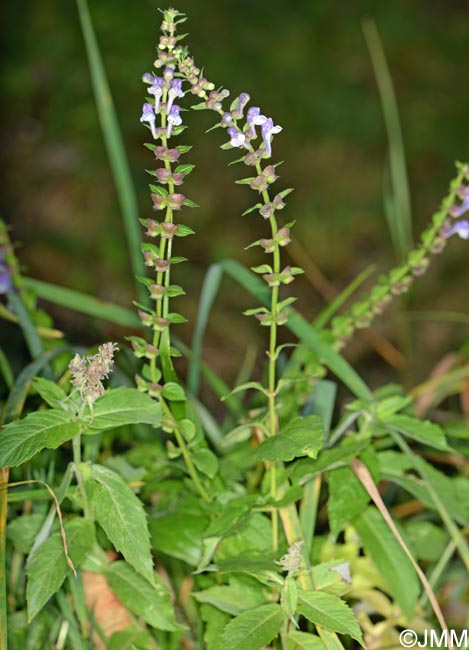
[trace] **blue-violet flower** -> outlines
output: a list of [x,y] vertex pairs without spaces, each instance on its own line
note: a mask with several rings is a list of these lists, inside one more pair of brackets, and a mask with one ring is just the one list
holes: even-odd
[[150,103],[143,103],[142,114],[140,120],[141,123],[148,123],[151,129],[153,138],[156,139],[157,135],[155,125],[155,115],[153,107]]
[[255,138],[257,134],[256,135],[255,125],[263,125],[267,120],[266,116],[262,115],[259,107],[251,107],[247,112],[248,134],[251,138]]
[[154,95],[155,99],[155,113],[158,113],[160,109],[160,103],[163,92],[163,78],[155,77],[153,83],[148,90],[148,94]]
[[271,146],[272,136],[282,131],[282,127],[278,125],[274,125],[272,118],[267,118],[264,122],[261,127],[262,135],[264,143],[266,155],[270,158],[272,151]]
[[182,119],[180,116],[180,107],[174,104],[168,114],[167,119],[168,124],[167,129],[167,135],[168,139],[171,135],[173,125],[174,126],[178,126],[182,124]]
[[243,147],[246,142],[246,138],[244,134],[240,132],[235,126],[227,128],[227,132],[230,137],[230,144],[234,147]]
[[452,225],[445,233],[445,239],[451,236],[454,234],[458,234],[461,239],[469,240],[469,220],[460,220]]
[[179,97],[180,98],[184,97],[185,93],[182,90],[182,80],[174,78],[172,81],[171,87],[168,92],[168,100],[166,109],[167,113],[170,113],[174,100]]

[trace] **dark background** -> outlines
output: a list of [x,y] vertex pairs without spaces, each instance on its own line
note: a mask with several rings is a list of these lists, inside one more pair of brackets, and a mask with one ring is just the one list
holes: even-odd
[[[469,9],[465,1],[435,0],[379,2],[252,0],[181,0],[176,6],[190,16],[184,27],[192,54],[209,79],[232,90],[233,96],[244,90],[284,130],[275,140],[274,159],[284,161],[278,188],[295,186],[284,215],[297,220],[294,233],[312,261],[307,270],[319,269],[340,291],[372,261],[385,271],[395,260],[383,208],[383,181],[387,144],[377,88],[362,30],[362,20],[373,17],[380,32],[398,97],[411,186],[415,239],[441,200],[454,173],[454,160],[468,161],[469,109],[468,61]],[[23,244],[18,253],[29,275],[130,307],[134,294],[121,218],[96,111],[75,3],[71,0],[10,0],[3,5],[2,72],[1,216],[13,225],[12,236]],[[177,282],[184,285],[188,294],[176,307],[193,321],[203,274],[211,263],[229,256],[250,265],[263,262],[260,249],[243,250],[252,240],[266,235],[266,223],[257,215],[239,216],[256,198],[251,191],[232,182],[245,174],[241,167],[226,167],[233,155],[220,149],[222,132],[203,133],[214,123],[212,113],[185,113],[190,128],[182,139],[195,147],[184,159],[197,165],[183,191],[202,207],[185,212],[182,220],[197,231],[197,236],[177,241],[177,254],[190,258],[189,264],[177,266]],[[142,216],[151,216],[145,168],[152,165],[152,155],[141,146],[147,134],[138,121],[144,94],[141,73],[151,70],[160,20],[155,0],[88,0],[123,133]],[[254,301],[231,281],[225,281],[209,326],[205,354],[210,363],[232,381],[247,346],[261,344],[265,330],[240,313]],[[467,243],[454,238],[413,290],[408,309],[467,313]],[[441,320],[413,320],[412,381],[424,378],[438,358],[463,344],[468,326]],[[89,343],[122,334],[102,323],[50,306],[58,325],[76,342]],[[352,345],[348,354],[368,376],[399,376],[364,342]],[[325,305],[324,297],[306,276],[294,284],[299,309],[310,318]],[[399,346],[398,308],[392,306],[387,317],[376,322],[378,331]],[[182,339],[190,341],[191,323],[177,328]]]

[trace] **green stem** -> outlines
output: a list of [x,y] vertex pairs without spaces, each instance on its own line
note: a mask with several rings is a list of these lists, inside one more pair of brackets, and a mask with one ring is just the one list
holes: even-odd
[[161,396],[160,402],[168,418],[171,420],[176,440],[184,459],[188,472],[204,501],[210,504],[211,500],[200,479],[196,468],[193,463],[188,449],[182,434],[179,429],[178,424],[173,415],[170,409],[163,398]]
[[73,458],[74,470],[78,486],[83,502],[83,510],[85,518],[91,519],[91,513],[88,502],[82,473],[80,468],[81,460],[81,430],[72,438]]
[[7,505],[9,471],[9,467],[0,468],[0,650],[7,650],[7,607],[6,584],[6,537]]

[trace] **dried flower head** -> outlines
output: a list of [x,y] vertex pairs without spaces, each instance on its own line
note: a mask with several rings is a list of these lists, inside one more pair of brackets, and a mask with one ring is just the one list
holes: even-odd
[[299,572],[301,568],[302,558],[302,553],[303,541],[297,541],[290,546],[287,553],[280,559],[280,563],[283,569],[283,570],[287,571],[289,575],[295,573]]
[[101,380],[108,378],[114,363],[114,352],[119,349],[116,344],[108,342],[100,346],[97,354],[82,357],[77,353],[68,366],[72,375],[71,384],[78,389],[83,400],[89,403],[93,403],[100,397],[105,394],[105,390]]

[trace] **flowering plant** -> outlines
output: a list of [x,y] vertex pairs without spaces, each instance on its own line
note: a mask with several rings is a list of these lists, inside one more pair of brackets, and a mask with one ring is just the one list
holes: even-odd
[[[430,462],[436,452],[440,463],[455,457],[464,465],[463,433],[430,418],[422,419],[412,395],[393,385],[372,390],[339,353],[357,330],[367,328],[389,303],[427,269],[432,255],[441,252],[452,234],[469,239],[469,221],[460,218],[469,210],[469,166],[461,163],[447,195],[415,249],[340,316],[334,307],[320,324],[311,324],[294,309],[290,287],[302,269],[283,262],[295,221],[284,216],[290,188],[274,190],[280,163],[273,162],[276,136],[283,130],[242,92],[228,105],[229,92],[204,77],[177,30],[187,17],[175,9],[165,9],[154,72],[143,74],[146,93],[139,122],[147,128],[152,159],[151,208],[159,216],[140,218],[146,234],[140,249],[147,274],[138,277],[147,295],[136,303],[138,322],[127,338],[135,358],[124,357],[125,342],[104,344],[94,353],[50,345],[52,321],[39,328],[36,299],[27,294],[6,228],[0,228],[0,292],[7,296],[9,312],[21,322],[34,361],[17,379],[6,402],[0,441],[2,476],[2,560],[5,567],[6,489],[38,482],[54,502],[49,510],[35,506],[8,524],[9,562],[27,575],[25,598],[13,584],[14,598],[23,599],[24,623],[10,615],[11,648],[32,647],[34,633],[62,648],[184,648],[228,649],[396,647],[400,626],[420,630],[436,623],[447,630],[446,616],[435,588],[454,552],[469,571],[469,549],[464,530],[469,524],[467,505],[458,496],[469,489],[467,476],[447,476]],[[176,139],[185,133],[184,110],[191,95],[197,99],[191,109],[212,111],[223,134],[222,149],[237,152],[236,163],[249,167],[249,176],[236,181],[256,192],[255,204],[244,212],[258,214],[266,224],[265,236],[249,245],[270,257],[249,271],[235,263],[225,265],[261,304],[244,311],[267,330],[264,379],[246,376],[232,390],[173,335],[173,326],[187,322],[172,306],[186,292],[175,282],[185,237],[196,233],[178,217],[197,205],[181,191],[185,180],[195,166],[182,160],[191,147]],[[191,384],[182,381],[177,359],[184,354],[192,358],[221,395],[226,409],[223,421],[210,413]],[[118,600],[119,623],[108,627],[110,607],[102,614],[90,584],[96,575],[102,577],[101,593]],[[390,516],[390,505],[402,512],[404,494],[415,496],[418,514]],[[6,648],[5,580],[2,581],[2,620],[0,648]],[[338,384],[354,395],[345,406],[335,401]],[[27,396],[42,405],[20,418]],[[294,334],[296,341],[279,344],[280,327]],[[64,448],[56,474],[53,449]],[[20,480],[9,483],[10,468]]]

